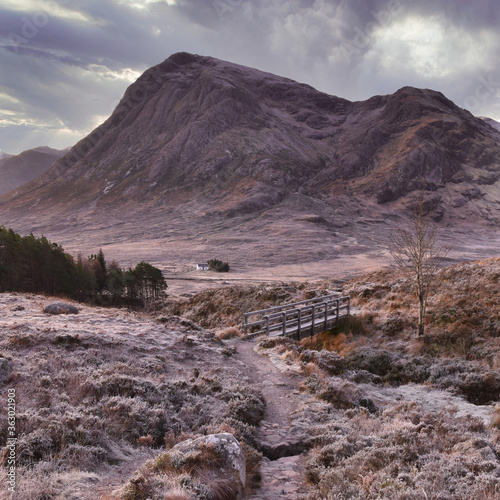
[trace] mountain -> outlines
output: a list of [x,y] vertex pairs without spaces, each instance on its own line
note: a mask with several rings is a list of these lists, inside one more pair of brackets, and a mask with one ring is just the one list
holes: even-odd
[[[180,258],[197,260],[206,252],[227,252],[245,267],[250,254],[253,261],[286,265],[356,252],[374,253],[373,238],[381,234],[380,226],[414,204],[416,190],[424,190],[427,202],[434,208],[434,216],[445,228],[497,226],[500,220],[500,132],[433,90],[405,87],[390,95],[374,97],[357,103],[326,94],[292,80],[209,57],[179,53],[147,71],[129,87],[113,114],[87,137],[78,143],[45,174],[14,192],[0,198],[0,214],[5,221],[14,220],[18,230],[47,232],[65,244],[74,243],[74,236],[117,247],[124,242],[158,241],[162,253],[171,251]],[[242,250],[251,247],[255,253]]]
[[0,151],[0,194],[6,193],[38,177],[45,172],[60,158],[66,153],[61,151],[47,147],[40,147],[25,151],[15,156],[4,153]]
[[495,129],[499,131],[500,131],[500,122],[497,121],[487,117],[480,117],[481,119]]
[[0,151],[0,160],[8,158],[13,156],[13,155],[6,153],[1,150]]

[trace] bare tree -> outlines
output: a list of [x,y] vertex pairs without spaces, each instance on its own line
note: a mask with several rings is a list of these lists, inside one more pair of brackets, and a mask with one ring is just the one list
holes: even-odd
[[424,333],[424,324],[429,294],[432,288],[436,275],[449,251],[448,247],[438,239],[438,230],[431,218],[431,212],[425,209],[425,204],[423,198],[419,198],[412,216],[404,226],[399,226],[391,236],[390,252],[396,264],[414,283],[414,287],[419,303],[419,314],[418,333],[421,337]]

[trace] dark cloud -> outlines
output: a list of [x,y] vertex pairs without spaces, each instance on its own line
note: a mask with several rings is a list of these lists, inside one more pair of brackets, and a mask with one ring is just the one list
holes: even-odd
[[[25,45],[8,45],[0,48],[14,54],[21,56],[27,56],[27,55],[38,58],[42,58],[68,65],[77,66],[86,69],[88,69],[91,63],[96,61],[91,58],[84,56],[79,56],[67,54],[59,54],[45,50],[36,49]],[[109,64],[113,62],[109,60]]]
[[434,88],[475,113],[500,118],[500,75],[496,70],[500,47],[500,38],[496,31],[500,20],[500,3],[495,0],[339,0],[200,0],[155,1],[87,0],[65,2],[62,10],[55,11],[45,6],[58,1],[43,2],[39,12],[22,11],[23,0],[15,9],[0,6],[0,149],[13,152],[42,144],[60,147],[69,145],[90,130],[99,118],[109,114],[127,87],[138,74],[177,51],[184,51],[208,55],[269,71],[310,84],[321,90],[354,100],[365,99],[375,94],[390,93],[405,85]]

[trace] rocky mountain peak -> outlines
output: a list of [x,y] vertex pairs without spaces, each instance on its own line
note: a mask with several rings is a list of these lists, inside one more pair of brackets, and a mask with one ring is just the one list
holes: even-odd
[[479,207],[479,200],[495,202],[497,193],[482,187],[496,184],[500,177],[500,146],[497,132],[482,120],[476,118],[436,91],[404,87],[391,95],[373,97],[365,101],[353,102],[320,92],[308,85],[251,68],[213,58],[180,52],[151,68],[129,87],[111,116],[88,136],[77,144],[46,173],[11,196],[0,199],[4,210],[20,213],[33,203],[48,210],[84,213],[102,209],[153,210],[158,213],[181,207],[203,213],[224,215],[257,214],[300,200],[298,211],[313,206],[335,206],[347,198],[374,204],[411,204],[412,191],[425,190],[435,206],[451,216],[465,202],[475,217],[496,220],[497,214]]

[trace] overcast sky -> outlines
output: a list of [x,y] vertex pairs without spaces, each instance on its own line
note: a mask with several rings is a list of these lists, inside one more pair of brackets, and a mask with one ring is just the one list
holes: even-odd
[[264,70],[309,84],[322,91],[352,100],[363,100],[373,95],[392,93],[406,85],[439,90],[456,103],[477,115],[485,115],[500,120],[500,71],[498,64],[500,53],[500,0],[97,0],[0,0],[0,150],[14,154],[41,144],[63,149],[74,144],[110,115],[127,87],[145,70],[179,51],[211,56]]

